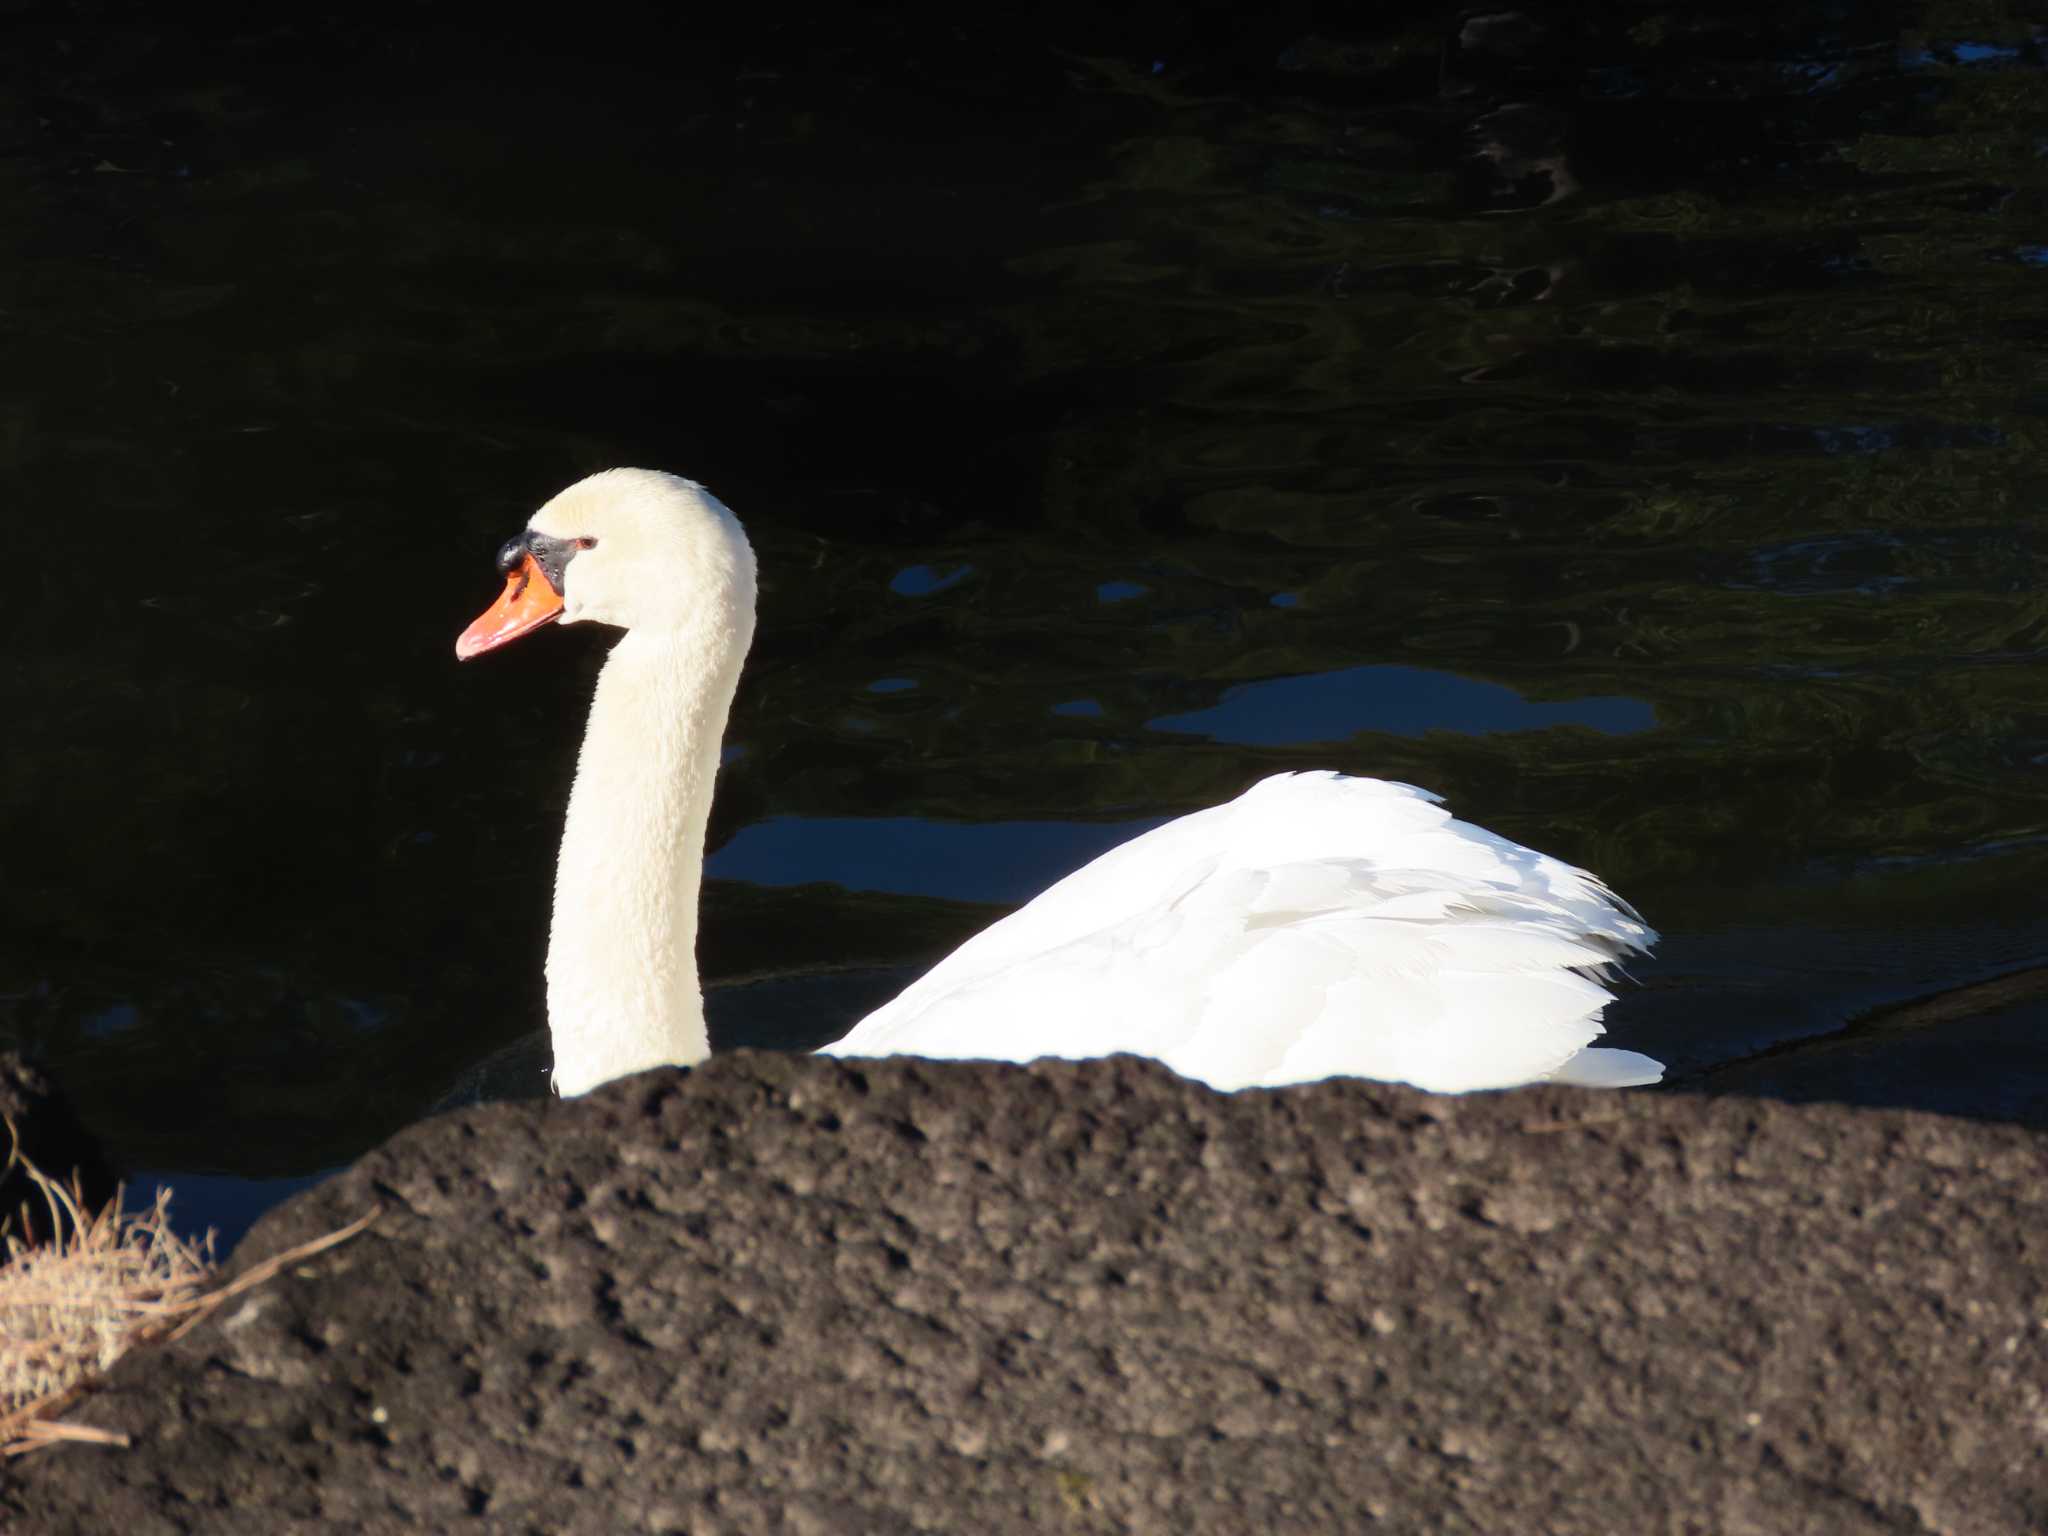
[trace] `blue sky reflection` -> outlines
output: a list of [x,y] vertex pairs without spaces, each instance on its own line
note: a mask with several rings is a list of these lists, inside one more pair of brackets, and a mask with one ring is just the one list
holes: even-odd
[[920,597],[934,595],[955,586],[972,574],[974,567],[970,564],[960,564],[943,571],[928,565],[913,565],[898,572],[889,583],[890,590],[900,596]]
[[1099,854],[1168,818],[1094,823],[1047,821],[960,823],[908,818],[812,818],[783,816],[748,825],[705,861],[711,877],[775,886],[825,881],[850,889],[1018,905]]
[[1149,721],[1152,730],[1200,735],[1213,740],[1248,745],[1281,745],[1344,740],[1366,730],[1416,738],[1433,729],[1474,735],[1540,729],[1577,723],[1608,734],[1627,734],[1654,728],[1655,711],[1648,702],[1623,696],[1592,696],[1554,702],[1531,702],[1509,688],[1440,671],[1393,665],[1373,665],[1239,685],[1229,690],[1220,703],[1208,709]]

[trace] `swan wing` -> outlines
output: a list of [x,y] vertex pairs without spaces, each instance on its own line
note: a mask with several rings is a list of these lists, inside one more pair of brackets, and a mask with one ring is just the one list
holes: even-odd
[[1600,1032],[1604,969],[1655,940],[1636,914],[1590,875],[1449,816],[1426,790],[1323,772],[1275,775],[1225,804],[1178,819],[1111,850],[965,944],[827,1051],[1011,1060],[1140,1052],[1220,1089],[1269,1086],[1341,1074],[1401,1080],[1448,1092],[1552,1078],[1609,1083],[1652,1080],[1656,1063],[1628,1052],[1593,1053],[1630,1060],[1573,1065]]

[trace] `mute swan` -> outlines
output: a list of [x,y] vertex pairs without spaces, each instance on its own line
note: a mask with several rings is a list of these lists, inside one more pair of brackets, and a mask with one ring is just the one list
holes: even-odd
[[[1592,1048],[1609,995],[1594,977],[1657,936],[1592,876],[1449,816],[1428,792],[1404,785],[1319,771],[1271,776],[1228,803],[1176,819],[1113,849],[975,937],[827,1051],[1019,1060],[1140,1052],[1223,1090],[1357,1074],[1453,1092],[1543,1080],[1618,1087],[1658,1081],[1662,1064],[1635,1052]],[[553,621],[603,623],[623,629],[597,681],[560,850],[546,973],[557,1089],[568,1096],[655,1065],[696,1063],[709,1055],[695,951],[704,839],[722,737],[755,621],[755,558],[736,518],[699,484],[663,473],[622,468],[591,476],[553,497],[497,555],[505,591],[457,640],[457,657],[472,658]]]

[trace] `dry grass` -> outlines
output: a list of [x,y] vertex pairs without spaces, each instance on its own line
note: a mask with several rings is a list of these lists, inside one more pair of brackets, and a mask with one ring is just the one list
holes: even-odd
[[[168,1219],[169,1191],[160,1191],[150,1210],[122,1213],[119,1194],[100,1212],[88,1213],[76,1177],[68,1187],[49,1178],[21,1154],[12,1123],[0,1115],[12,1143],[6,1167],[20,1167],[44,1197],[50,1217],[51,1241],[32,1245],[13,1231],[11,1218],[0,1218],[0,1456],[13,1456],[65,1440],[126,1445],[125,1437],[88,1426],[60,1422],[54,1417],[126,1352],[153,1339],[179,1337],[230,1297],[272,1276],[286,1265],[353,1236],[376,1218],[374,1210],[343,1229],[274,1257],[221,1288],[205,1289],[214,1272],[210,1238],[198,1245],[176,1236]],[[30,1211],[20,1213],[26,1229]]]

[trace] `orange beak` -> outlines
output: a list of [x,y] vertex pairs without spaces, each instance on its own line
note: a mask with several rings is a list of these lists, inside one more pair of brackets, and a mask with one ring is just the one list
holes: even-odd
[[558,618],[565,604],[529,553],[507,577],[506,588],[495,603],[460,634],[455,647],[458,659],[466,660],[508,643]]

